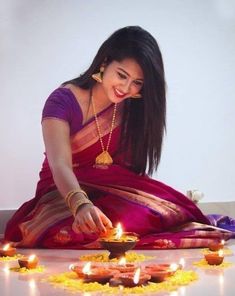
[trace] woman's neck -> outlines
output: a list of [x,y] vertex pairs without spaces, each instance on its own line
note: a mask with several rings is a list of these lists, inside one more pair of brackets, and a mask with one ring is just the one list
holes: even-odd
[[113,103],[109,100],[109,99],[104,91],[104,90],[101,83],[96,83],[92,89],[92,92],[93,100],[95,103],[97,109],[101,110],[106,108]]

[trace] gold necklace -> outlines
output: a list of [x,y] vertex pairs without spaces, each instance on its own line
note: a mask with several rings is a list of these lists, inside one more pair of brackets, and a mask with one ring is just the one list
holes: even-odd
[[97,156],[95,160],[95,164],[98,165],[111,165],[113,162],[113,160],[108,151],[112,135],[112,132],[114,127],[116,115],[117,107],[117,103],[114,104],[113,114],[111,123],[111,127],[110,130],[107,144],[106,149],[105,149],[103,141],[99,124],[98,120],[95,106],[92,94],[91,96],[91,99],[93,110],[94,115],[98,133],[101,146],[102,150],[102,153]]

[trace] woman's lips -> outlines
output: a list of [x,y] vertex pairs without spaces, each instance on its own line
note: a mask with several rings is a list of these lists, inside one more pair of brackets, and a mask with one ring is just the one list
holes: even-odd
[[114,87],[114,92],[117,97],[119,98],[123,98],[127,95],[126,94],[121,92],[115,88]]

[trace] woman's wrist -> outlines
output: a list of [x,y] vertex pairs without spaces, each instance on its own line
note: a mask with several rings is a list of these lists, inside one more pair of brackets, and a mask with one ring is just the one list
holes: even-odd
[[89,199],[86,193],[86,192],[81,189],[76,189],[69,191],[65,198],[65,200],[73,215],[75,217],[77,212],[80,207],[81,206],[85,204],[92,204],[92,203]]

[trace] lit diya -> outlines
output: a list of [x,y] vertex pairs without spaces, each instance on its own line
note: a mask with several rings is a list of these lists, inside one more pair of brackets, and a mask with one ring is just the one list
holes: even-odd
[[18,261],[20,268],[22,268],[33,269],[37,267],[39,260],[37,256],[33,254],[28,257],[24,256],[23,258],[18,259]]
[[182,265],[174,263],[170,264],[153,264],[145,266],[145,272],[151,276],[151,280],[149,281],[156,282],[161,282],[165,280],[168,277],[174,274],[178,269],[182,269]]
[[16,248],[13,248],[9,243],[5,245],[3,245],[0,249],[0,256],[3,257],[10,256],[8,257],[13,257],[16,253]]
[[116,285],[121,285],[125,287],[132,287],[144,285],[150,280],[151,276],[139,268],[134,272],[120,273],[114,276],[112,280],[110,281],[110,285],[115,286],[115,281],[116,283]]
[[128,232],[123,232],[122,228],[120,223],[118,223],[117,227],[109,231],[105,237],[100,238],[100,243],[103,248],[108,250],[110,252],[109,257],[109,259],[116,258],[120,258],[124,256],[125,256],[125,252],[134,248],[138,240],[137,234]]
[[218,241],[219,240],[212,242],[209,246],[209,250],[212,251],[219,251],[221,248],[222,250],[225,244],[225,241],[224,240]]
[[107,283],[110,279],[118,273],[118,271],[111,270],[108,268],[96,265],[92,266],[91,267],[91,262],[89,262],[84,265],[85,266],[72,265],[71,264],[70,269],[76,273],[80,279],[84,279],[82,280],[87,283],[92,282],[97,282],[103,284]]
[[123,257],[115,264],[114,262],[109,268],[112,270],[113,270],[123,273],[130,272],[134,272],[136,269],[137,268],[135,264],[131,263],[126,263],[126,259],[127,258]]
[[223,250],[219,250],[219,252],[211,253],[206,254],[204,255],[205,259],[209,265],[218,265],[222,264],[222,263],[224,259]]

